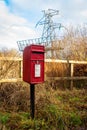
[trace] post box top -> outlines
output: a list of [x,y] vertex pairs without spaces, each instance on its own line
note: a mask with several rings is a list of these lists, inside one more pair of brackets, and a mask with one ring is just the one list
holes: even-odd
[[26,46],[24,50],[29,50],[35,52],[43,52],[44,54],[45,49],[43,45],[36,45],[32,44],[28,46]]

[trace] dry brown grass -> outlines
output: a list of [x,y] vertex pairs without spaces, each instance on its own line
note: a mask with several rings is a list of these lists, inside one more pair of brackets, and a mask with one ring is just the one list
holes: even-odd
[[[50,128],[51,130],[51,126],[55,128],[59,128],[60,124],[61,122],[61,124],[64,128],[67,127],[67,130],[71,130],[71,128],[77,128],[76,130],[78,130],[78,128],[81,125],[85,127],[87,126],[87,90],[85,89],[78,89],[74,88],[72,91],[68,89],[64,90],[65,91],[58,89],[52,89],[52,87],[47,83],[42,83],[44,84],[39,84],[35,85],[35,118],[37,122],[36,123],[42,126],[37,126],[40,127],[41,127],[45,130],[44,125],[49,129]],[[27,117],[30,117],[30,109],[29,96],[30,98],[29,89],[29,85],[23,82],[21,83],[6,83],[0,84],[0,112],[2,116],[1,120],[3,121],[3,117],[5,117],[5,124],[7,120],[7,116],[5,114],[3,115],[2,113],[10,112],[11,113],[9,119],[7,123],[10,128],[12,127],[12,130],[13,130],[13,126],[19,130],[20,129],[19,126],[24,130],[25,125],[26,125],[30,128],[32,128],[35,126],[32,126],[33,121],[31,119],[25,118],[27,113]],[[42,123],[45,123],[43,126]],[[66,126],[64,124],[65,122]],[[18,125],[17,123],[18,121]],[[27,124],[28,122],[28,126]]]
[[29,104],[29,95],[28,91],[29,93],[29,88],[25,86],[23,86],[20,82],[19,84],[15,83],[4,83],[0,85],[0,98],[1,108],[4,108],[1,110],[8,110],[9,108],[9,111],[17,111],[21,110],[25,111],[28,110]]
[[[21,83],[2,83],[4,84],[0,84],[0,109],[4,111],[29,111],[30,104],[29,100],[30,102],[30,89],[29,84]],[[81,99],[84,94],[85,99],[86,97],[86,92],[87,90],[85,89],[77,90],[79,89],[74,89],[71,91],[67,89],[65,90],[56,89],[56,90],[52,88],[53,87],[46,83],[44,83],[42,84],[35,85],[35,100],[36,108],[39,109],[37,108],[42,108],[46,105],[50,104],[54,104],[59,106],[64,107],[64,104],[66,107],[67,103],[66,105],[63,103],[66,102],[67,102],[69,106],[70,105],[68,101],[68,99],[72,97],[73,99],[73,95],[75,97],[79,97]],[[59,98],[59,100],[57,100],[57,99],[57,94]],[[86,98],[84,101],[87,100]],[[60,98],[61,96],[61,100]],[[63,102],[61,102],[62,100]]]
[[58,77],[67,76],[69,73],[69,71],[67,71],[69,66],[68,64],[61,63],[57,63],[54,62],[50,63],[46,63],[45,66],[46,69],[45,70],[47,76],[50,77]]

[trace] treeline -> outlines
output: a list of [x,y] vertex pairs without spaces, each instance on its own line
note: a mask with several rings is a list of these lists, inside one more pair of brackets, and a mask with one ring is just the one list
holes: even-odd
[[[84,27],[79,26],[75,28],[76,27],[71,26],[68,28],[66,28],[63,35],[60,39],[60,40],[55,41],[52,43],[52,47],[54,47],[55,48],[53,52],[51,53],[53,53],[52,56],[57,59],[62,59],[77,60],[87,60],[87,26],[82,26]],[[49,54],[48,55],[49,57]]]

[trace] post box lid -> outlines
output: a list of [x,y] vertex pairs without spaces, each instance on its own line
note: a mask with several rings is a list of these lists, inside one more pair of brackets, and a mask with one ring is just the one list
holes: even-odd
[[32,45],[34,44],[30,45],[31,49],[31,51],[36,52],[43,52],[44,54],[44,50],[45,50],[43,45]]

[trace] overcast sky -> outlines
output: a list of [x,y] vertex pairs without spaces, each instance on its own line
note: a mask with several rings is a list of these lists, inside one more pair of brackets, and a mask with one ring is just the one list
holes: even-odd
[[59,10],[59,15],[60,16],[56,17],[56,22],[61,22],[64,26],[71,25],[76,26],[74,25],[86,24],[87,26],[87,0],[0,0],[0,48],[7,47],[8,49],[11,48],[17,48],[17,43],[15,43],[19,40],[29,39],[39,37],[41,36],[40,29],[40,27],[35,28],[36,23],[41,19],[43,15],[42,10],[52,9]]

